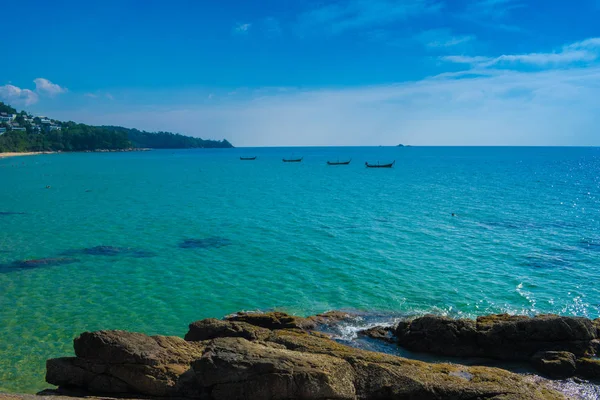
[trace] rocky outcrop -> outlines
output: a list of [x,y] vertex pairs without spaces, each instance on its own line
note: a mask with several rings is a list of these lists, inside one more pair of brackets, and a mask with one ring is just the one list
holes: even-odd
[[380,340],[391,343],[395,343],[395,339],[392,335],[394,328],[390,327],[375,326],[370,328],[358,331],[356,335],[367,337],[374,339]]
[[192,323],[185,340],[177,337],[151,336],[121,331],[102,331],[83,334],[74,341],[76,357],[49,360],[47,364],[47,381],[64,389],[77,388],[93,395],[99,394],[125,397],[148,396],[208,399],[377,399],[563,399],[562,395],[542,383],[535,383],[525,377],[496,368],[463,366],[452,364],[431,364],[345,346],[312,329],[317,320],[295,317],[282,313],[240,314],[223,321],[210,319]]
[[242,322],[247,323],[251,325],[272,330],[283,329],[313,329],[316,327],[316,323],[312,319],[294,316],[281,312],[257,313],[256,312],[252,313],[241,312],[227,317],[227,321]]
[[245,322],[255,326],[261,327],[273,330],[280,329],[297,329],[312,330],[317,328],[317,326],[329,325],[353,318],[350,314],[342,311],[331,311],[308,317],[302,317],[294,316],[281,312],[269,312],[265,313],[255,312],[251,313],[245,312],[236,313],[227,317],[226,320],[231,321],[236,321]]
[[531,361],[538,371],[549,377],[557,379],[563,379],[574,376],[577,368],[576,366],[577,360],[574,354],[566,351],[543,351],[535,354],[531,359]]
[[579,357],[594,353],[598,336],[597,329],[592,320],[584,318],[542,315],[536,317],[514,316],[504,314],[480,317],[475,321],[467,319],[452,319],[445,317],[429,315],[399,324],[395,332],[399,344],[411,350],[429,352],[451,356],[470,357],[489,357],[506,360],[528,360],[536,353],[542,351],[567,351]]
[[46,381],[60,387],[83,389],[91,393],[131,394],[157,396],[194,395],[194,387],[185,376],[190,364],[204,354],[204,344],[200,342],[189,342],[177,337],[151,336],[123,331],[100,331],[91,333],[87,332],[75,339],[74,344],[76,357],[52,359],[47,361]]
[[449,356],[470,357],[485,357],[506,360],[530,361],[542,373],[554,378],[563,378],[575,375],[600,378],[600,373],[594,375],[588,362],[581,368],[577,359],[596,354],[600,337],[598,320],[592,321],[586,318],[545,315],[530,317],[501,314],[480,317],[476,320],[462,319],[452,319],[445,317],[429,315],[409,321],[401,322],[397,327],[395,333],[399,345],[414,351],[426,352]]
[[596,379],[600,378],[600,359],[596,358],[589,358],[585,357],[577,360],[577,375],[585,378],[592,379]]
[[203,341],[223,337],[241,337],[250,340],[264,340],[270,336],[271,330],[240,321],[226,321],[214,319],[205,319],[193,323],[189,325],[189,330],[184,339],[187,341]]

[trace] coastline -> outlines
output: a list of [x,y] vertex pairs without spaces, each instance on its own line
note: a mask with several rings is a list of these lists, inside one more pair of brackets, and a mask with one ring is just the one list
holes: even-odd
[[46,154],[73,153],[83,153],[106,152],[126,152],[149,151],[154,150],[150,148],[128,148],[126,149],[101,149],[78,151],[53,151],[31,152],[0,152],[0,159],[3,158],[23,156],[28,156]]
[[46,154],[54,154],[58,152],[50,151],[45,151],[43,152],[10,152],[0,153],[0,159],[3,158],[13,157],[24,156],[28,156]]

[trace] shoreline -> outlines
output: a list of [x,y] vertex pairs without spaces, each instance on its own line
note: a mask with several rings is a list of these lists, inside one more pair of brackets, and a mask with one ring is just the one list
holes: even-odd
[[128,148],[126,149],[97,149],[93,150],[71,151],[53,151],[31,152],[0,152],[0,159],[5,158],[23,156],[27,156],[47,154],[75,153],[90,153],[103,152],[101,153],[110,152],[129,152],[148,151],[152,151],[152,148]]
[[54,154],[58,152],[50,151],[45,151],[43,152],[10,152],[0,153],[0,159],[5,158],[23,156],[28,156],[46,154]]

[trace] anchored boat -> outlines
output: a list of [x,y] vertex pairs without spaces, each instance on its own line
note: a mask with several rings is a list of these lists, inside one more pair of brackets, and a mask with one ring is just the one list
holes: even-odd
[[380,164],[379,162],[376,164],[370,164],[367,162],[365,162],[365,166],[368,168],[392,168],[395,163],[395,159],[392,163],[384,164]]
[[256,160],[257,156],[251,157],[241,157],[240,155],[240,160],[247,161]]
[[283,162],[301,162],[303,159],[303,157],[299,158],[293,159],[282,159]]
[[343,161],[341,163],[338,159],[338,161],[327,161],[327,165],[346,165],[350,164],[351,160],[351,159],[347,161]]

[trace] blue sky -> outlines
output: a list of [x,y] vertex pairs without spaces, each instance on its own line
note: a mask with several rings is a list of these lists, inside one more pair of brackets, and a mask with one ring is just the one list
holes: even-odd
[[600,0],[448,0],[232,1],[40,1],[23,0],[3,3],[0,31],[9,60],[0,62],[0,99],[39,115],[94,124],[115,124],[149,130],[168,130],[206,138],[226,138],[240,146],[313,145],[392,145],[403,142],[418,145],[600,145]]

